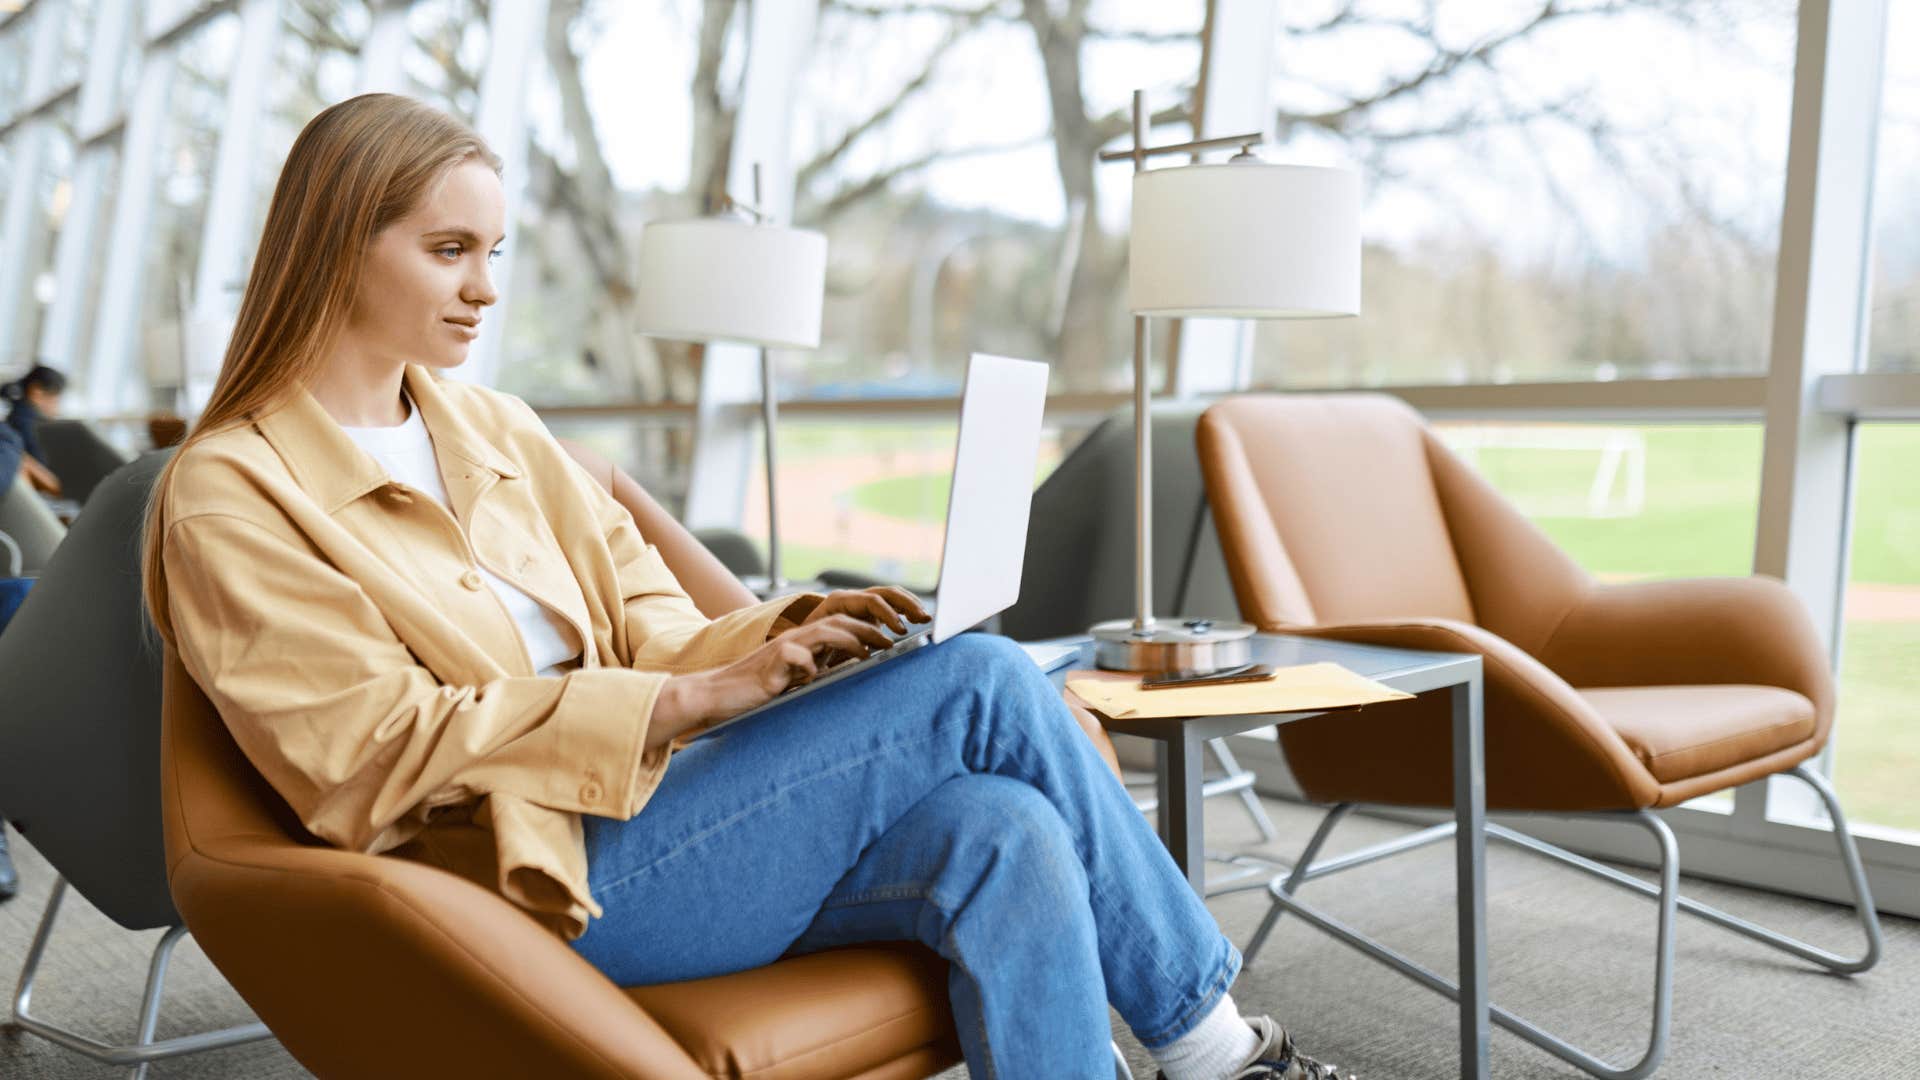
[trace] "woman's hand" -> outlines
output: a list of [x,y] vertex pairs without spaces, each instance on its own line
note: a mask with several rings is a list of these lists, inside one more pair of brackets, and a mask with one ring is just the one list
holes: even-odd
[[24,475],[34,489],[50,497],[57,498],[62,494],[61,486],[57,478],[47,467],[31,456],[22,455],[20,473]]
[[841,655],[864,658],[874,650],[889,647],[893,642],[873,624],[845,613],[809,618],[805,624],[778,635],[748,655],[722,668],[669,678],[655,702],[645,741],[649,750],[666,744],[677,736],[764,704],[789,688],[811,680],[830,656]]
[[863,589],[837,590],[826,595],[803,620],[802,626],[837,615],[850,615],[867,622],[886,626],[897,634],[906,632],[906,620],[923,624],[932,618],[910,590],[895,586],[876,586]]

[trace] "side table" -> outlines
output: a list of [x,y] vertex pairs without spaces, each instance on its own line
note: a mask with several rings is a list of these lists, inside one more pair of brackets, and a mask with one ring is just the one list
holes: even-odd
[[[1276,668],[1331,661],[1376,682],[1414,695],[1446,693],[1451,704],[1458,930],[1461,1076],[1481,1080],[1486,1077],[1489,1028],[1485,922],[1485,796],[1482,662],[1479,655],[1414,651],[1279,634],[1257,634],[1252,641],[1252,659]],[[1159,804],[1159,833],[1175,862],[1199,894],[1205,895],[1203,828],[1202,750],[1207,740],[1324,715],[1320,710],[1269,714],[1105,721],[1111,731],[1152,739],[1161,744],[1156,781]],[[1051,674],[1054,685],[1064,687],[1068,672],[1093,667],[1092,639],[1080,636],[1050,640],[1047,644],[1079,644],[1080,655]],[[1356,723],[1366,723],[1363,711],[1354,714]]]

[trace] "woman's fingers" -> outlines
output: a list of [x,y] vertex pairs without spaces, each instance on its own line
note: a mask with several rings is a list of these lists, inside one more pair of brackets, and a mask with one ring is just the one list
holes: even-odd
[[883,649],[892,645],[892,640],[876,626],[869,622],[851,615],[837,614],[814,625],[816,649],[823,647],[840,648],[862,659],[874,649]]
[[779,661],[784,667],[783,678],[779,689],[808,681],[818,672],[812,650],[802,643],[795,641],[783,641],[777,651]]
[[835,614],[849,614],[859,618],[885,625],[897,633],[905,633],[905,623],[878,588],[834,591],[816,610],[816,619],[822,619]]
[[870,615],[872,619],[885,625],[896,633],[905,633],[906,625],[901,616],[888,602],[886,598],[874,591],[860,593],[858,602],[862,609]]
[[930,620],[931,616],[912,592],[899,586],[878,586],[868,591],[879,596],[895,610],[903,614],[913,622],[925,622]]

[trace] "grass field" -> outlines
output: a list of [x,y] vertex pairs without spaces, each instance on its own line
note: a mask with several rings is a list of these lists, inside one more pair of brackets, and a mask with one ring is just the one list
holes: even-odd
[[[1565,512],[1536,515],[1535,522],[1589,571],[1613,579],[1746,574],[1751,571],[1763,436],[1758,424],[1637,426],[1645,451],[1645,500],[1630,516],[1594,517]],[[1907,621],[1849,622],[1844,633],[1835,778],[1855,820],[1920,830],[1920,802],[1911,795],[1920,774],[1920,623],[1920,609]],[[1870,424],[1859,428],[1850,581],[1878,585],[1920,585],[1920,425]],[[1522,508],[1580,506],[1594,477],[1599,451],[1482,447],[1475,456],[1476,467]],[[854,488],[847,496],[860,509],[909,520],[939,521],[945,510],[947,477],[943,472],[892,476]],[[951,425],[890,426],[886,429],[813,429],[792,440],[799,456],[865,451],[877,445],[951,446]],[[795,564],[850,565],[844,552],[789,553]]]

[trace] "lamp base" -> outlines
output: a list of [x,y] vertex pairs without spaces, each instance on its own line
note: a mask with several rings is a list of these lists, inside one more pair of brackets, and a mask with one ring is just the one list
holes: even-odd
[[1096,663],[1100,669],[1159,674],[1211,672],[1250,663],[1253,626],[1237,621],[1196,618],[1188,619],[1156,619],[1140,628],[1131,620],[1113,620],[1094,625],[1089,632],[1094,639]]
[[769,600],[779,597],[825,590],[820,582],[809,578],[804,580],[771,579],[765,575],[744,575],[740,577],[741,582],[761,600]]

